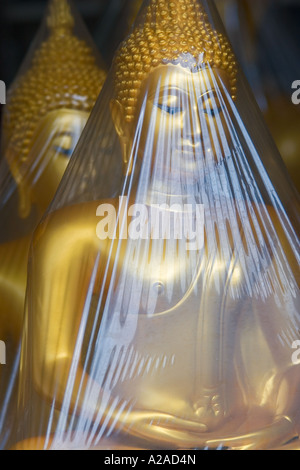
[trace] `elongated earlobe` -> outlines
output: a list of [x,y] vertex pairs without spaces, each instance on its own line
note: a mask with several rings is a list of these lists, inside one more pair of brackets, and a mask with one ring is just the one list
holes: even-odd
[[[110,109],[115,128],[118,135],[122,151],[122,155],[124,168],[124,174],[130,174],[132,170],[132,164],[130,161],[130,139],[129,126],[125,119],[125,114],[122,106],[118,100],[113,99],[110,103]],[[131,164],[129,168],[129,163]]]
[[27,179],[27,184],[24,182],[25,180],[23,172],[20,164],[18,160],[18,154],[16,150],[12,144],[9,144],[5,152],[5,157],[8,163],[10,170],[18,189],[19,200],[18,209],[18,214],[21,219],[26,219],[30,214],[32,201],[31,196],[31,192]]
[[131,152],[131,146],[129,145],[129,141],[124,139],[123,142],[123,146],[122,150],[123,154],[123,166],[124,164],[123,170],[124,174],[128,176],[131,174],[133,166],[133,164]]
[[31,208],[31,193],[29,187],[25,184],[21,183],[18,185],[19,201],[19,214],[20,218],[25,219],[30,216]]
[[119,101],[114,99],[110,101],[110,108],[111,114],[114,124],[116,131],[119,137],[122,137],[124,134],[124,124],[125,122],[124,117],[123,108]]

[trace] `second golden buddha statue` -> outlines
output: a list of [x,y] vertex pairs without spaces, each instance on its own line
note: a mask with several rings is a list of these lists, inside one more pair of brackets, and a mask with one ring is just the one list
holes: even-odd
[[[49,6],[44,27],[42,43],[36,45],[8,93],[8,97],[3,118],[3,157],[0,169],[0,338],[7,346],[7,365],[1,369],[0,406],[0,423],[6,412],[6,406],[14,379],[14,361],[18,359],[18,351],[23,319],[27,272],[28,253],[31,237],[39,220],[46,210],[54,195],[105,79],[106,73],[102,67],[96,52],[87,41],[78,36],[78,28],[69,2],[65,0],[51,0]],[[7,434],[6,426],[2,433]],[[0,448],[2,444],[0,436]]]
[[[145,3],[130,35],[121,45],[115,57],[113,68],[74,155],[72,164],[50,210],[36,231],[30,255],[28,297],[22,356],[22,373],[19,392],[19,448],[94,448],[193,449],[198,448],[269,449],[283,445],[299,436],[299,366],[292,362],[292,345],[299,331],[299,279],[296,222],[297,203],[287,185],[282,192],[273,178],[285,181],[280,160],[239,73],[233,54],[224,35],[216,31],[216,13],[196,0],[151,0]],[[195,222],[197,203],[204,209],[203,242],[190,252],[186,247],[186,238],[175,237],[173,228],[170,237],[152,237],[141,228],[152,211],[174,221],[192,206],[191,219]],[[130,223],[137,204],[139,215],[133,236],[124,236],[124,227]],[[79,169],[84,165],[89,168],[88,183],[82,192]]]

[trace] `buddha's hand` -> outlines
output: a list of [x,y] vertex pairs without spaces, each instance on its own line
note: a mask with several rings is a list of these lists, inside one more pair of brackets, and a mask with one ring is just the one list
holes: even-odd
[[186,419],[177,416],[155,411],[141,411],[135,410],[128,414],[126,418],[126,423],[122,426],[124,431],[151,442],[156,442],[158,446],[163,447],[167,445],[176,448],[193,448],[198,446],[202,440],[201,436],[208,428],[199,421]]
[[223,448],[228,448],[232,450],[271,450],[283,446],[290,441],[298,437],[294,424],[291,419],[285,416],[277,416],[272,423],[259,429],[257,429],[247,433],[238,432],[232,435],[215,436],[215,439],[212,435],[207,442],[207,448],[217,448],[221,444]]
[[224,393],[220,390],[213,390],[209,391],[206,391],[198,401],[194,404],[194,408],[195,414],[202,425],[206,427],[208,431],[214,430],[221,425],[226,418],[226,407],[224,401]]

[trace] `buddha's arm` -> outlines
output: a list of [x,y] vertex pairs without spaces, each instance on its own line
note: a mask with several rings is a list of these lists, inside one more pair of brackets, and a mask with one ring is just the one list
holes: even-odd
[[[202,394],[198,391],[202,389],[216,399],[222,399],[222,395],[226,394],[233,398],[234,381],[232,380],[234,368],[234,349],[239,314],[242,308],[252,308],[246,301],[230,301],[230,288],[242,290],[244,281],[238,261],[240,255],[238,251],[234,249],[232,263],[236,256],[235,270],[226,274],[230,259],[215,259],[213,263],[209,263],[205,278],[204,294],[201,299],[197,337],[198,346],[196,359],[197,365],[196,396]],[[256,245],[256,251],[261,244],[263,236],[265,247],[269,250],[268,267],[273,276],[279,276],[278,262],[285,268],[287,264],[295,278],[295,282],[299,282],[299,271],[294,252],[283,228],[283,224],[279,214],[272,207],[264,206],[256,206],[247,214],[253,229],[253,235]],[[285,351],[280,350],[274,341],[278,336],[280,332],[285,331],[291,312],[277,308],[268,311],[269,304],[265,302],[254,300],[259,322],[268,342],[276,363],[280,363],[287,353],[286,363],[291,362],[292,351],[290,347]],[[214,274],[220,274],[226,282],[223,295],[216,295]],[[243,225],[241,221],[239,229],[243,242],[247,243]],[[220,385],[226,377],[225,393],[220,390]],[[259,240],[257,233],[257,226],[260,226],[261,236]],[[200,402],[199,415],[204,406]],[[263,282],[261,278],[256,282]],[[214,315],[208,314],[214,311]]]
[[274,340],[284,332],[288,332],[287,336],[291,335],[297,339],[300,326],[300,316],[295,314],[297,298],[299,303],[300,272],[297,257],[297,248],[295,243],[284,228],[284,218],[273,207],[268,207],[268,214],[274,234],[266,232],[265,238],[266,246],[268,247],[270,256],[270,271],[271,281],[277,290],[281,304],[280,308],[267,309],[264,313],[263,320],[261,324],[267,338],[275,360],[281,369],[284,365],[291,364],[291,344],[286,347],[280,347]]
[[[286,230],[283,215],[272,207],[266,207],[267,211],[258,207],[255,211],[264,238],[265,246],[268,250],[269,258],[268,274],[270,278],[264,277],[263,279],[270,280],[272,286],[276,291],[276,296],[270,293],[265,301],[253,298],[252,303],[253,312],[255,313],[268,349],[264,357],[271,353],[273,363],[272,368],[274,385],[268,399],[268,405],[276,415],[284,414],[294,422],[300,420],[296,418],[299,409],[300,367],[292,363],[292,342],[297,339],[300,326],[300,318],[297,310],[297,301],[299,311],[299,268],[295,243]],[[270,367],[268,374],[272,373]]]
[[5,340],[8,335],[16,341],[20,338],[24,308],[24,303],[26,286],[27,272],[28,253],[30,242],[30,238],[28,237],[5,244],[0,245],[0,339]]
[[34,341],[34,359],[33,370],[35,386],[39,389],[42,394],[60,405],[65,397],[66,389],[70,390],[68,383],[71,366],[75,367],[76,372],[71,397],[71,409],[75,406],[80,385],[84,388],[90,379],[80,365],[80,351],[78,355],[73,354],[79,341],[79,328],[83,320],[85,303],[89,289],[93,289],[93,282],[92,278],[98,253],[100,249],[100,243],[96,235],[97,220],[96,215],[96,202],[67,208],[56,212],[49,216],[39,227],[35,235],[32,248],[33,252],[29,265],[29,284],[28,301],[29,323]]

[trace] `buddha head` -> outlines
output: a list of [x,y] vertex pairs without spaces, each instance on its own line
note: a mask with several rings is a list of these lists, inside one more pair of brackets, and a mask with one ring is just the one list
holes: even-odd
[[26,218],[30,214],[32,205],[36,205],[43,213],[53,197],[93,106],[105,80],[106,74],[97,63],[97,58],[93,50],[85,41],[78,38],[74,32],[75,21],[68,0],[51,0],[46,23],[47,27],[47,37],[36,50],[29,67],[15,82],[8,93],[8,98],[3,121],[4,153],[17,186],[19,195],[19,217]]
[[114,60],[115,74],[115,95],[111,103],[112,117],[121,142],[124,162],[128,172],[132,169],[132,149],[138,139],[138,156],[143,158],[150,153],[152,171],[164,173],[164,178],[181,178],[184,171],[185,177],[196,178],[200,160],[208,160],[210,153],[215,164],[219,158],[216,146],[222,146],[222,141],[228,138],[228,128],[223,110],[227,98],[235,99],[237,75],[237,68],[233,53],[225,37],[213,29],[203,8],[196,0],[150,0],[141,11],[129,37],[121,45]]

